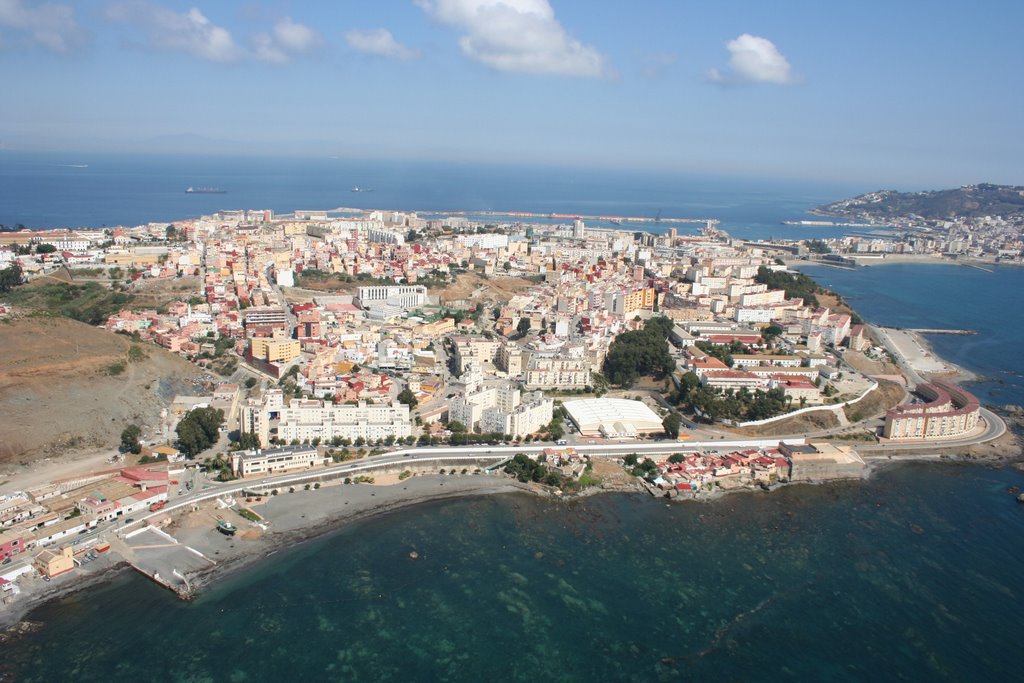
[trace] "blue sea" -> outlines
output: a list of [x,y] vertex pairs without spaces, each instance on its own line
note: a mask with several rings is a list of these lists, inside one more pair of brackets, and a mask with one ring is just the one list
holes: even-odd
[[[351,524],[216,584],[195,602],[184,603],[132,572],[122,573],[105,586],[48,604],[29,615],[42,629],[4,647],[0,681],[275,681],[286,679],[317,681],[1007,681],[1024,680],[1019,641],[1024,629],[1024,509],[1008,491],[1024,485],[1024,473],[1006,464],[895,464],[866,481],[738,495],[707,504],[670,504],[640,495],[608,494],[568,503],[513,494],[429,503]],[[16,162],[0,155],[0,222],[38,226],[128,224],[239,207],[286,210],[356,205],[436,211],[450,209],[696,215],[720,218],[731,233],[765,238],[811,206],[859,191],[713,180],[646,178],[631,174],[478,169],[320,161],[259,161],[55,156],[44,164],[38,154]],[[983,377],[973,388],[988,403],[1024,403],[1019,346],[1024,320],[1017,296],[1024,288],[1024,269],[997,269],[992,274],[964,267],[886,266],[847,271],[812,267],[808,272],[846,297],[866,319],[885,325],[974,328],[976,337],[932,337],[937,351]],[[224,186],[227,196],[183,195],[189,184]],[[355,184],[375,188],[373,193],[348,193]]]
[[[792,238],[844,234],[844,228],[783,226],[781,221],[814,219],[805,212],[818,205],[875,188],[761,179],[742,179],[571,168],[560,169],[450,163],[358,161],[324,158],[239,158],[0,151],[0,224],[44,228],[117,226],[191,218],[226,209],[271,209],[278,213],[299,210],[326,210],[341,207],[408,210],[429,213],[449,211],[524,211],[540,213],[718,219],[729,233],[745,238]],[[662,223],[642,223],[638,229],[653,230],[676,227],[681,234],[698,231],[700,225]],[[188,186],[222,188],[227,194],[185,194]],[[373,191],[352,193],[355,186]]]
[[1024,289],[1024,268],[1008,266],[990,268],[991,272],[968,266],[939,264],[891,264],[846,270],[825,266],[801,265],[799,269],[812,277],[820,284],[841,294],[866,321],[883,326],[930,329],[964,329],[977,331],[975,336],[925,335],[938,355],[979,375],[979,381],[966,385],[985,403],[1001,406],[1007,404],[1024,404],[1024,356],[1017,351],[1019,341],[1024,335],[1024,303],[1020,300]]

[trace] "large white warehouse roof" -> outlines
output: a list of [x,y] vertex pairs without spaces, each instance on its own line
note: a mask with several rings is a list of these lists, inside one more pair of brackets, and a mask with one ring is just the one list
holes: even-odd
[[658,431],[662,431],[662,418],[643,403],[635,400],[607,398],[583,399],[567,401],[563,404],[570,417],[582,434],[587,435],[602,434],[606,436],[635,436],[640,433]]

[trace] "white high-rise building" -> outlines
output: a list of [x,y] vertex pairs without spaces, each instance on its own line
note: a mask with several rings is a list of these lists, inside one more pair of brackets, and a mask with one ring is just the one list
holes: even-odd
[[518,437],[536,432],[549,423],[553,416],[553,400],[545,397],[539,392],[531,393],[521,397],[519,390],[507,387],[492,387],[452,399],[449,405],[449,421],[459,421],[469,429],[479,426],[482,432],[496,432]]

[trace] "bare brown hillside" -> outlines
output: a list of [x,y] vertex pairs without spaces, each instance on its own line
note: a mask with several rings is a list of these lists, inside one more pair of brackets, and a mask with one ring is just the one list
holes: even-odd
[[75,449],[117,446],[122,428],[129,423],[156,425],[161,411],[176,394],[189,391],[202,374],[199,369],[182,359],[150,344],[138,344],[134,362],[129,359],[130,339],[67,318],[36,316],[0,322],[0,465],[29,462]]

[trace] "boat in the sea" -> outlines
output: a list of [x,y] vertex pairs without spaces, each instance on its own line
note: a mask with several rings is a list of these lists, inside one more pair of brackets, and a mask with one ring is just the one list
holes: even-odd
[[368,192],[372,192],[374,190],[371,188],[365,188],[357,186],[353,186],[350,191],[354,193]]
[[217,525],[217,530],[221,533],[228,536],[232,536],[237,532],[237,527],[229,522],[223,519],[219,519]]
[[208,187],[197,187],[189,186],[185,191],[185,193],[194,194],[225,194],[226,190],[220,188]]

